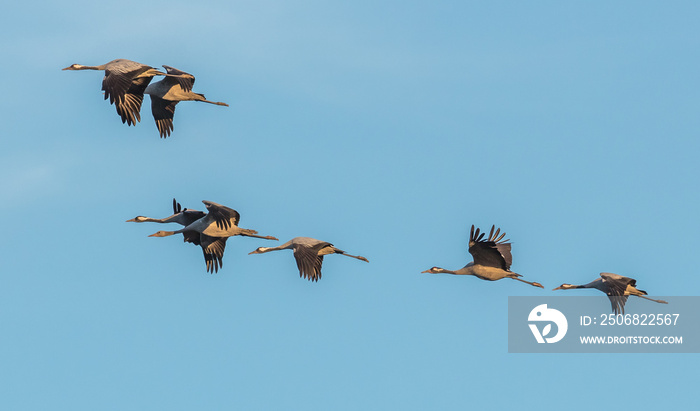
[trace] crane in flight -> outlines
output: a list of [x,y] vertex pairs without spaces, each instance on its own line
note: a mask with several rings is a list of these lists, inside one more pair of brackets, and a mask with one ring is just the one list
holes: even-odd
[[461,269],[454,271],[438,267],[433,267],[421,273],[432,273],[430,274],[442,273],[458,275],[473,275],[483,280],[496,281],[505,278],[513,279],[536,287],[545,288],[539,283],[535,282],[531,282],[521,279],[521,275],[509,270],[512,263],[511,246],[508,239],[504,240],[505,232],[499,235],[500,228],[494,232],[495,226],[492,226],[489,236],[485,238],[485,232],[480,232],[480,230],[473,225],[471,227],[468,252],[473,256],[474,261],[469,263]]
[[581,285],[574,285],[566,283],[552,290],[563,290],[587,288],[598,289],[607,295],[610,300],[614,314],[624,314],[624,306],[629,296],[631,295],[659,303],[668,304],[666,301],[649,298],[645,296],[647,292],[636,288],[636,280],[631,278],[616,274],[603,272],[600,277],[587,284]]

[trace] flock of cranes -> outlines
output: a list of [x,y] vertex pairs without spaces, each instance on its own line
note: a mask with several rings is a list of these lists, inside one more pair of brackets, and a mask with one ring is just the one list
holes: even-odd
[[[173,215],[161,219],[138,216],[126,222],[138,222],[177,223],[186,227],[173,231],[158,231],[148,237],[164,237],[182,233],[184,241],[200,246],[203,251],[207,272],[216,273],[221,267],[227,238],[237,235],[278,241],[277,237],[257,235],[257,231],[238,227],[240,215],[236,210],[210,201],[203,201],[209,213],[184,208],[173,198]],[[468,250],[474,261],[457,270],[449,270],[438,267],[433,267],[421,273],[440,274],[471,275],[483,280],[495,281],[507,278],[519,281],[540,288],[544,288],[542,284],[521,279],[521,275],[510,270],[512,262],[511,245],[499,228],[492,226],[489,235],[472,225],[469,239]],[[321,268],[324,255],[338,254],[369,262],[368,258],[349,254],[328,242],[306,237],[296,237],[279,246],[275,247],[259,247],[248,254],[261,254],[273,251],[291,249],[295,258],[300,277],[317,282],[321,277]],[[624,313],[624,306],[629,295],[637,296],[654,302],[667,304],[666,301],[648,298],[645,291],[637,289],[635,279],[609,273],[601,273],[600,278],[584,285],[563,284],[553,290],[584,288],[595,288],[605,293],[611,301],[612,309],[615,314]]]
[[[71,65],[62,70],[103,70],[105,74],[102,84],[105,100],[109,98],[123,122],[130,126],[140,122],[140,112],[144,94],[150,95],[152,112],[161,138],[169,137],[174,129],[173,120],[176,104],[181,101],[200,101],[216,105],[229,106],[225,103],[209,101],[203,95],[192,91],[195,79],[192,74],[164,65],[166,72],[159,71],[153,67],[125,59],[117,59],[98,66]],[[173,215],[160,219],[138,216],[126,222],[176,223],[182,225],[182,229],[171,231],[158,231],[149,237],[164,237],[182,234],[185,241],[201,247],[208,273],[216,273],[223,265],[223,259],[226,243],[229,237],[242,236],[278,241],[276,237],[258,235],[257,231],[238,227],[240,215],[236,210],[210,201],[203,201],[208,212],[184,208],[173,198]],[[523,280],[521,275],[510,270],[512,262],[511,245],[500,230],[492,226],[489,235],[472,225],[469,240],[468,250],[474,261],[455,271],[434,266],[421,273],[471,275],[483,280],[494,281],[509,278],[540,288],[544,288],[540,283]],[[331,243],[306,237],[296,237],[277,247],[259,247],[248,254],[261,254],[273,251],[292,249],[300,276],[311,281],[318,281],[321,277],[321,266],[325,255],[338,254],[369,262],[367,258],[349,254],[337,248]],[[599,278],[585,285],[563,284],[553,290],[589,288],[597,289],[609,296],[614,314],[623,313],[628,296],[635,296],[659,303],[668,302],[645,297],[647,293],[636,288],[636,280],[611,273],[601,273]],[[161,81],[150,84],[154,76],[165,76]]]
[[[521,275],[511,271],[510,267],[512,263],[511,246],[507,239],[503,240],[505,232],[499,236],[500,228],[494,232],[495,226],[492,226],[488,237],[472,224],[470,234],[468,250],[474,260],[459,270],[453,271],[437,267],[433,267],[421,273],[441,273],[459,275],[472,275],[483,280],[494,281],[506,278],[514,279],[539,288],[544,288],[540,283],[527,281],[520,279]],[[611,301],[612,309],[615,314],[624,313],[624,306],[629,295],[634,295],[654,302],[667,304],[666,301],[644,297],[647,293],[636,288],[636,280],[616,274],[606,273],[601,273],[600,278],[588,284],[576,286],[569,284],[563,284],[553,290],[581,288],[595,288],[606,294]]]

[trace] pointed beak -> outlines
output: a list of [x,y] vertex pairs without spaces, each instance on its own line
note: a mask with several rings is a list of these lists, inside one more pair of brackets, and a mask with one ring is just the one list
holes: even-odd
[[559,290],[563,288],[560,286],[558,287],[553,289],[552,291]]
[[126,220],[126,222],[136,222],[136,219],[135,218],[131,218],[133,219]]
[[430,270],[424,270],[426,271],[422,271],[421,273],[430,273]]

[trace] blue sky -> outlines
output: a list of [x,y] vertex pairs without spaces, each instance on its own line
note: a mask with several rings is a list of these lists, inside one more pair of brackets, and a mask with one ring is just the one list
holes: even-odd
[[[557,294],[550,290],[564,282],[587,283],[604,270],[636,278],[640,288],[659,296],[697,295],[696,257],[698,246],[699,52],[696,2],[624,2],[589,4],[553,2],[465,2],[173,1],[102,3],[68,2],[6,4],[0,20],[3,79],[0,166],[0,210],[6,217],[0,257],[0,399],[12,410],[237,409],[480,409],[624,406],[636,395],[648,407],[692,408],[697,355],[507,354],[507,296]],[[370,264],[339,256],[326,257],[319,283],[299,279],[291,251],[247,256],[254,248],[276,244],[251,238],[231,238],[219,274],[207,275],[200,250],[176,238],[147,238],[165,226],[124,223],[137,215],[167,217],[173,196],[185,207],[203,210],[202,199],[225,204],[241,212],[241,226],[286,240],[299,235],[318,238],[370,259]],[[177,106],[172,137],[160,139],[145,98],[141,124],[127,128],[100,93],[102,73],[60,71],[72,63],[96,65],[122,57],[154,66],[169,65],[196,75],[195,90],[230,108],[185,101]],[[470,260],[466,245],[470,225],[503,227],[513,243],[513,270],[545,285],[545,291],[507,280],[491,283],[476,278],[419,274],[434,265],[457,270]],[[643,312],[652,302],[629,300],[628,309]]]

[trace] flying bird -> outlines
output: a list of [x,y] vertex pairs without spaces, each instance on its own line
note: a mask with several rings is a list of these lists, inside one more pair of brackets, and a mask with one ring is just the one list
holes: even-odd
[[130,127],[140,120],[140,109],[142,104],[144,92],[154,76],[159,75],[177,78],[184,88],[192,89],[193,79],[175,74],[167,74],[147,65],[125,59],[117,59],[98,66],[88,66],[77,64],[73,64],[61,70],[105,70],[102,86],[105,100],[109,98],[110,104],[114,104],[117,112],[120,116],[123,123],[127,123]]
[[[207,272],[218,272],[218,269],[222,267],[222,260],[227,238],[220,238],[208,236],[195,231],[183,231],[182,233],[185,241],[201,247],[207,268]],[[168,223],[177,223],[184,226],[187,226],[205,216],[205,212],[188,209],[182,209],[181,205],[173,198],[173,210],[174,214],[165,218],[159,219],[141,216],[134,217],[126,222],[145,222]]]
[[182,209],[181,205],[173,198],[173,215],[159,219],[142,216],[138,216],[126,222],[145,222],[168,223],[177,223],[186,226],[206,215],[204,212],[190,209]]
[[185,241],[194,242],[187,239],[195,239],[198,235],[200,244],[203,250],[208,272],[218,272],[218,268],[222,267],[222,261],[226,240],[230,237],[238,235],[279,241],[275,237],[257,235],[257,231],[238,227],[240,219],[240,214],[235,210],[213,202],[207,201],[203,201],[209,213],[196,220],[188,224],[182,229],[174,231],[158,231],[148,237],[164,237],[182,233],[185,237]]
[[624,307],[629,295],[632,295],[655,302],[665,304],[669,304],[666,301],[653,299],[646,297],[647,292],[636,288],[636,280],[631,278],[616,274],[602,272],[599,278],[587,284],[581,285],[564,284],[552,290],[562,290],[586,288],[592,288],[600,290],[607,295],[611,303],[612,310],[616,315],[620,313],[624,314]]
[[207,100],[203,94],[195,93],[191,91],[195,79],[193,75],[169,66],[163,65],[169,76],[146,87],[144,93],[151,95],[152,111],[161,138],[165,138],[169,136],[174,129],[173,122],[174,113],[176,105],[181,101],[200,101],[212,104],[224,106],[228,106],[228,104],[221,102],[215,102]]
[[324,255],[335,254],[339,254],[358,259],[362,261],[369,262],[367,258],[360,256],[351,255],[337,248],[328,242],[306,237],[297,237],[277,247],[260,247],[248,254],[260,254],[272,251],[288,249],[292,249],[299,271],[300,277],[306,278],[311,281],[318,281],[321,277],[321,268]]
[[507,239],[503,240],[505,236],[505,232],[499,236],[500,228],[494,232],[495,226],[492,227],[488,238],[484,239],[485,232],[480,233],[479,229],[472,225],[470,235],[468,252],[473,256],[474,261],[469,263],[464,267],[455,271],[448,270],[438,267],[433,267],[421,273],[442,273],[460,275],[472,275],[484,280],[494,281],[506,278],[517,280],[543,289],[542,285],[536,282],[530,282],[520,279],[521,275],[511,271],[510,267],[512,263],[511,246]]

